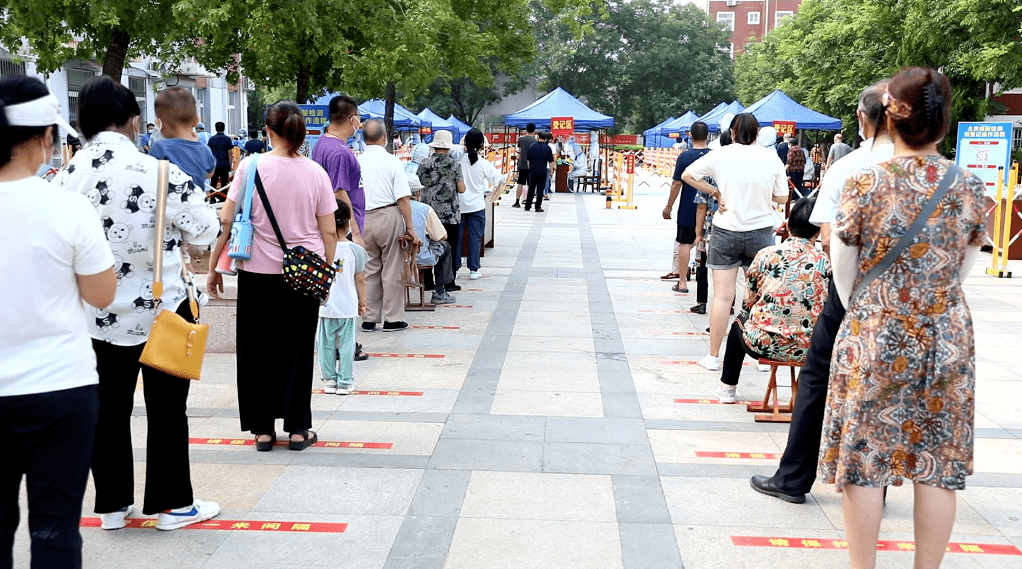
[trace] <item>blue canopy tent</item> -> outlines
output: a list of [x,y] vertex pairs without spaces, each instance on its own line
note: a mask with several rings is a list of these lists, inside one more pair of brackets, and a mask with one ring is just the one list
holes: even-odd
[[471,126],[461,121],[453,115],[451,115],[446,120],[454,126],[454,139],[456,143],[460,142],[462,137],[469,132],[472,128]]
[[755,115],[761,127],[770,125],[775,121],[794,121],[798,130],[841,130],[842,123],[840,119],[827,116],[807,108],[797,103],[780,90],[776,90],[749,107],[744,111]]
[[[432,130],[446,130],[454,133],[455,129],[453,124],[435,113],[428,108],[426,108],[416,115],[421,120],[426,121],[431,124]],[[432,134],[423,137],[424,142],[431,142],[433,138]]]
[[[399,104],[395,103],[394,110],[394,127],[408,130],[421,126],[431,126],[430,121],[421,119],[413,113]],[[358,109],[362,119],[376,118],[383,119],[385,112],[385,101],[378,99],[372,99],[366,101],[359,105]]]
[[661,134],[661,127],[674,121],[677,117],[670,117],[653,127],[643,132],[644,137],[645,147],[656,148],[667,148],[673,146],[674,140],[666,136]]
[[676,132],[687,132],[692,123],[694,123],[699,118],[697,114],[692,111],[689,111],[680,117],[662,126],[660,130],[662,135],[666,137],[669,133]]
[[538,127],[550,128],[551,117],[573,117],[575,130],[595,130],[612,127],[615,123],[614,118],[592,110],[576,98],[562,88],[558,87],[543,97],[515,113],[507,115],[505,119],[505,125],[513,127],[525,128],[528,123],[533,123]]
[[719,105],[716,109],[698,118],[697,120],[706,123],[710,133],[720,133],[720,121],[723,116],[729,113],[736,114],[743,112],[745,108],[739,101],[734,101],[729,104],[722,103],[723,107]]

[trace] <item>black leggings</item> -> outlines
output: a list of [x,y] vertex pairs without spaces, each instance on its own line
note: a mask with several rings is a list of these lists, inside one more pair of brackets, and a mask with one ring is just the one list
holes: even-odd
[[275,419],[282,418],[284,431],[291,434],[311,428],[311,397],[314,363],[314,350],[318,319],[319,303],[314,297],[303,295],[287,285],[280,274],[267,274],[239,271],[238,286],[236,345],[237,363],[237,384],[241,429],[259,435],[274,433]]
[[737,317],[731,327],[728,337],[723,360],[721,382],[731,386],[737,386],[742,366],[743,361],[746,355],[758,360],[764,358],[748,346],[745,342],[742,336],[742,328]]

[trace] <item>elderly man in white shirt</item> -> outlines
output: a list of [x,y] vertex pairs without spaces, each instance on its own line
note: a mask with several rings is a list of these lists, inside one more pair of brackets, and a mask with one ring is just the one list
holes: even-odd
[[[830,363],[835,339],[845,311],[832,280],[827,300],[814,329],[805,363],[801,369],[793,413],[786,446],[777,471],[772,477],[757,475],[751,478],[751,487],[760,492],[792,503],[803,503],[816,478],[816,474],[829,377]],[[885,111],[882,99],[888,81],[882,81],[869,87],[861,93],[856,115],[860,125],[859,133],[865,140],[859,148],[833,164],[822,181],[816,205],[810,217],[810,222],[822,227],[823,248],[829,252],[830,225],[835,220],[841,192],[849,179],[857,172],[890,159],[894,150],[893,143],[886,132]]]
[[414,231],[409,200],[411,193],[403,166],[397,157],[388,153],[385,148],[387,141],[386,129],[382,120],[372,119],[362,125],[367,150],[358,157],[361,170],[366,212],[363,236],[369,258],[365,268],[366,275],[367,311],[363,318],[362,330],[372,332],[382,320],[384,333],[407,329],[408,325],[404,320],[405,295],[402,283],[403,261],[401,241],[406,239],[413,245],[421,244]]

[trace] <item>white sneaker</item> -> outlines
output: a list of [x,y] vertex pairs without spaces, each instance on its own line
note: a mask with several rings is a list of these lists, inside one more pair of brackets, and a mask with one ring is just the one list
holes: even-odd
[[352,387],[350,384],[345,386],[346,385],[339,384],[336,389],[336,395],[349,395],[352,391]]
[[133,511],[133,505],[130,505],[122,509],[111,513],[100,514],[101,524],[101,528],[105,530],[111,530],[120,529],[126,526],[126,519]]
[[335,394],[337,391],[338,385],[336,381],[332,380],[328,380],[325,382],[324,393],[327,394]]
[[699,365],[710,371],[719,371],[721,368],[721,361],[719,357],[715,357],[708,354],[702,357],[698,362]]
[[757,364],[757,371],[762,372],[768,372],[771,370],[771,366],[764,364]]
[[159,514],[156,529],[165,531],[177,529],[183,527],[210,519],[219,514],[221,509],[219,503],[208,501],[194,500],[193,505],[183,508],[169,510]]
[[470,272],[469,276],[470,280],[477,280],[481,278],[482,277],[481,272],[480,270],[476,270],[474,271],[470,271]]
[[729,386],[722,384],[715,393],[715,395],[719,402],[725,404],[732,404],[736,402],[736,386]]

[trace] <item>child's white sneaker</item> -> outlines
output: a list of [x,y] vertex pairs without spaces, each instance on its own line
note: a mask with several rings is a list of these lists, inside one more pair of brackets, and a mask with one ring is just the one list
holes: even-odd
[[708,354],[702,357],[698,362],[699,365],[710,371],[719,371],[721,368],[721,361],[719,357],[715,357]]
[[114,512],[102,514],[100,514],[101,524],[101,528],[105,530],[111,530],[120,529],[126,526],[126,518],[133,512],[133,504]]
[[156,527],[159,530],[167,531],[176,529],[207,520],[212,518],[219,514],[221,509],[218,503],[210,501],[194,500],[193,504],[187,507],[169,510],[163,512],[159,515]]
[[332,380],[328,380],[325,382],[324,393],[327,394],[333,394],[337,393],[338,385],[336,381]]
[[344,385],[346,384],[339,384],[336,388],[336,395],[349,395],[352,391],[352,385],[350,384]]

